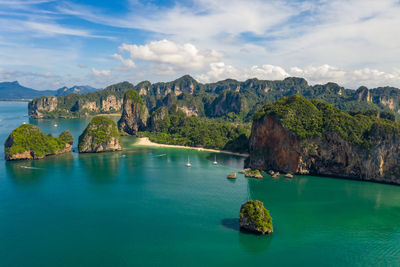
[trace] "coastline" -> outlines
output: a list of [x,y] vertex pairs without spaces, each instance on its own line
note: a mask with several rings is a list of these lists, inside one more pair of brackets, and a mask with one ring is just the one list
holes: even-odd
[[121,113],[112,113],[106,114],[108,113],[101,113],[103,114],[94,115],[97,116],[112,116],[119,117],[123,114]]
[[248,157],[249,155],[250,154],[243,153],[239,153],[222,150],[211,149],[194,147],[175,145],[161,144],[150,141],[148,137],[140,137],[142,138],[138,138],[138,141],[134,144],[137,146],[143,146],[158,147],[175,148],[188,149],[200,151],[205,151],[210,152],[221,153],[239,156],[244,157]]

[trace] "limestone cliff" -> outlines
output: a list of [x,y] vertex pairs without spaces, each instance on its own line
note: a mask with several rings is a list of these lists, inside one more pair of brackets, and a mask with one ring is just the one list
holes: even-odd
[[400,124],[384,119],[380,119],[375,116],[357,115],[352,116],[320,101],[310,101],[296,95],[289,98],[284,98],[273,104],[267,105],[254,116],[250,141],[250,157],[246,165],[254,169],[273,170],[290,173],[321,175],[389,183],[400,184]]
[[227,114],[231,112],[239,114],[240,112],[244,112],[247,108],[246,102],[245,98],[239,93],[234,91],[225,90],[227,91],[224,91],[216,98],[214,100],[211,104],[208,109],[208,115],[211,117],[219,117]]
[[250,200],[241,206],[239,217],[240,216],[239,222],[240,228],[246,231],[251,232],[257,234],[271,234],[273,231],[272,219],[268,210],[264,206],[262,202],[257,200],[253,201],[254,200]]
[[123,103],[122,99],[116,99],[118,98],[114,95],[110,95],[106,97],[101,99],[101,110],[105,112],[118,112],[121,108],[123,104]]
[[148,130],[151,131],[159,132],[165,130],[167,130],[170,124],[170,120],[168,108],[166,107],[161,107],[159,108],[153,112],[149,120]]
[[50,155],[55,155],[67,152],[70,152],[73,142],[73,138],[70,132],[65,131],[56,138],[50,135],[45,135],[36,125],[24,124],[13,130],[6,140],[4,145],[5,147],[5,159],[9,161],[12,160],[17,160],[40,159]]
[[142,131],[146,129],[147,125],[147,122],[149,115],[147,108],[137,91],[133,90],[128,90],[124,96],[123,109],[122,115],[118,123],[118,128],[123,134],[130,135],[137,135],[138,131]]
[[29,116],[36,118],[43,118],[47,117],[47,113],[55,111],[57,108],[58,101],[56,96],[47,97],[43,96],[44,97],[37,98],[30,102],[29,101],[28,108]]
[[87,127],[84,131],[79,138],[79,142],[78,147],[80,153],[92,153],[112,151],[122,150],[121,139],[115,122],[108,118],[104,116],[95,116],[90,122]]

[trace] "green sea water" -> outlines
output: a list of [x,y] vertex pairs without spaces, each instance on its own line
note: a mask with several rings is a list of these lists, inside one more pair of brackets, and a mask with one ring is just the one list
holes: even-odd
[[[227,180],[225,175],[242,168],[244,158],[228,155],[216,154],[219,165],[213,166],[214,153],[175,149],[139,148],[132,145],[134,138],[124,138],[125,149],[121,152],[81,155],[74,153],[34,161],[4,162],[3,145],[0,151],[0,266],[400,266],[400,187],[396,186],[321,177],[296,176],[293,180],[282,178],[274,180],[267,176],[264,180],[245,179],[241,174],[236,181]],[[0,138],[3,143],[10,131],[24,122],[38,125],[46,133],[58,134],[65,129],[71,130],[76,141],[89,119],[30,120],[27,116],[27,103],[0,102]],[[274,232],[271,236],[258,236],[241,233],[238,226],[239,205],[250,199],[262,200],[273,218]],[[184,166],[189,155],[192,165],[191,169]]]

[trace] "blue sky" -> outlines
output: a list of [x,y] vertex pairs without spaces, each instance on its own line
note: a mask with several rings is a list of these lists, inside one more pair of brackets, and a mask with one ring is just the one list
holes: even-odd
[[145,80],[156,81],[169,81],[188,73],[201,82],[211,82],[228,78],[243,80],[255,77],[261,79],[282,79],[289,76],[305,77],[311,84],[333,81],[349,88],[356,88],[362,85],[372,87],[389,85],[400,87],[400,0],[281,0],[267,1],[256,0],[142,1],[136,0],[116,1],[100,1],[0,0],[0,81],[18,80],[23,85],[38,89],[55,89],[60,87],[86,84],[101,87],[125,80],[135,83]]

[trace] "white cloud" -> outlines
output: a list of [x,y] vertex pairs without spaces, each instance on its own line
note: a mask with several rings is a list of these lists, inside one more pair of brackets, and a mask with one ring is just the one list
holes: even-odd
[[197,75],[196,78],[202,82],[213,82],[229,78],[240,80],[245,80],[251,78],[256,78],[264,80],[280,80],[291,76],[304,78],[311,84],[323,84],[329,82],[334,82],[346,87],[355,89],[362,85],[372,88],[374,87],[387,86],[400,86],[400,69],[395,69],[391,72],[385,72],[374,69],[364,68],[363,69],[349,70],[340,69],[329,65],[313,66],[309,66],[305,68],[293,67],[287,71],[282,67],[270,65],[254,66],[250,68],[246,68],[238,69],[230,65],[226,65],[222,62],[210,64],[210,70],[206,73]]
[[98,70],[92,67],[91,70],[94,75],[98,77],[103,77],[110,76],[111,72],[110,70]]
[[313,84],[320,84],[328,82],[335,82],[341,85],[351,88],[356,88],[362,85],[372,88],[372,87],[389,86],[400,86],[400,71],[395,69],[391,72],[386,72],[375,69],[365,68],[353,70],[345,70],[326,65],[316,67],[310,66],[302,69],[297,67],[291,68],[290,74],[293,76],[303,77]]
[[23,31],[27,31],[25,30],[28,29],[49,35],[67,35],[83,37],[98,38],[113,39],[113,37],[107,36],[96,35],[87,30],[75,29],[67,27],[57,24],[53,22],[41,22],[33,21],[21,22],[17,21],[17,23],[21,23],[21,27],[23,27]]
[[48,78],[59,77],[53,73],[49,72],[44,72],[40,73],[23,71],[6,69],[0,68],[0,80],[16,80],[22,77],[33,77]]
[[132,69],[136,68],[136,66],[134,62],[130,59],[126,59],[122,57],[123,56],[118,54],[114,54],[112,55],[111,56],[111,57],[118,60],[122,63],[123,67],[122,71],[123,70]]
[[[204,50],[202,51],[192,44],[188,43],[181,45],[165,39],[160,41],[154,41],[144,45],[135,45],[123,44],[119,47],[120,53],[129,52],[131,59],[166,64],[175,69],[196,70],[204,69],[209,63],[218,61],[223,55],[223,54],[214,50]],[[115,57],[121,60],[120,55],[116,55]]]
[[226,65],[222,62],[210,64],[210,69],[207,73],[203,74],[197,76],[198,80],[204,82],[213,82],[229,78],[240,80],[246,80],[250,78],[256,78],[266,80],[280,80],[285,78],[290,75],[282,68],[278,66],[268,65],[257,66],[253,66],[247,69],[238,69],[230,65]]
[[263,34],[274,26],[279,24],[285,21],[294,15],[300,13],[303,9],[302,5],[294,5],[287,1],[274,1],[252,0],[245,1],[237,0],[198,0],[200,1],[190,2],[189,6],[178,3],[171,7],[158,7],[151,3],[145,3],[138,1],[131,1],[131,5],[126,15],[118,17],[107,15],[99,10],[86,6],[69,3],[64,3],[58,7],[58,11],[65,14],[78,16],[83,19],[98,23],[126,28],[142,29],[168,35],[172,35],[181,40],[185,38],[186,40],[207,38],[224,33],[230,35],[237,35],[244,32],[252,32],[258,34]]

